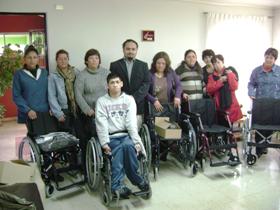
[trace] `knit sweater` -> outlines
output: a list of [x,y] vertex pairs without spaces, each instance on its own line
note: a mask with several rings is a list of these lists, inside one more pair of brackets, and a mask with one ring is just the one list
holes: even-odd
[[193,68],[189,68],[183,61],[182,64],[175,70],[180,79],[183,90],[184,93],[188,94],[190,100],[197,99],[201,99],[203,96],[203,80],[202,71],[200,66],[197,62]]
[[[99,98],[96,104],[96,127],[99,141],[102,146],[110,142],[110,138],[124,136],[128,134],[132,140],[136,144],[140,144],[145,155],[145,151],[140,137],[138,133],[137,125],[136,108],[136,104],[134,98],[124,93],[122,93],[119,97],[115,98],[110,97],[107,93],[105,96]],[[128,131],[126,132],[121,132],[119,131]]]
[[48,101],[48,72],[45,70],[38,69],[36,79],[28,70],[22,69],[15,71],[13,79],[13,85],[12,89],[13,93],[13,100],[17,106],[18,112],[18,123],[25,123],[27,119],[27,113],[31,110],[38,112],[46,112],[49,110]]
[[91,109],[95,110],[95,104],[98,98],[101,96],[105,95],[107,92],[107,84],[106,80],[109,73],[110,72],[106,69],[101,67],[94,71],[92,70],[90,71],[86,68],[81,72],[78,75],[75,81],[75,88],[74,86],[75,92],[76,102],[84,114],[88,113]]

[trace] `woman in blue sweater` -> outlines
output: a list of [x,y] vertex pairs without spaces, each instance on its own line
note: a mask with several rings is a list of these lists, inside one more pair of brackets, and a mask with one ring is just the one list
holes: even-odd
[[28,131],[29,136],[34,136],[48,133],[55,130],[55,125],[49,121],[53,121],[52,120],[49,114],[48,95],[48,73],[45,69],[40,69],[38,65],[39,59],[38,51],[32,46],[27,47],[24,53],[24,64],[23,68],[16,71],[14,75],[13,82],[13,100],[17,106],[18,112],[18,123],[26,123]]

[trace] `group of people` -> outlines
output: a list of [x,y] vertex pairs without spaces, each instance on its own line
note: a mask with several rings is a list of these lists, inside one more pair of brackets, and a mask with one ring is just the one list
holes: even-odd
[[[84,56],[85,69],[80,72],[69,64],[69,53],[64,50],[57,51],[56,56],[57,67],[48,74],[47,70],[40,69],[38,65],[38,52],[33,46],[29,46],[24,53],[24,64],[23,68],[15,72],[13,82],[13,98],[18,110],[18,122],[27,124],[29,135],[45,134],[50,131],[48,120],[56,119],[58,130],[72,132],[80,139],[83,163],[85,163],[86,145],[90,138],[97,135],[104,152],[112,155],[112,192],[119,191],[121,196],[127,197],[132,191],[122,183],[125,173],[132,183],[138,186],[140,190],[145,191],[149,189],[149,185],[138,174],[137,154],[146,153],[138,133],[139,126],[142,124],[146,101],[152,103],[156,111],[161,112],[164,103],[173,103],[175,107],[179,107],[182,100],[194,100],[206,97],[213,97],[216,103],[217,108],[228,112],[231,123],[239,120],[242,116],[240,106],[235,95],[235,91],[238,87],[238,75],[234,68],[225,68],[223,55],[215,55],[211,49],[203,51],[202,58],[206,65],[202,69],[198,62],[196,52],[190,49],[185,52],[184,59],[178,68],[172,70],[170,58],[166,52],[158,52],[153,58],[150,71],[146,62],[136,59],[138,43],[132,39],[128,39],[122,45],[124,57],[111,63],[109,71],[102,67],[100,53],[95,49],[88,50]],[[272,91],[280,87],[280,67],[275,64],[278,54],[277,49],[269,48],[265,53],[265,63],[253,71],[248,87],[250,97],[254,98],[266,96],[280,98],[279,91]],[[41,129],[34,133],[34,123]]]

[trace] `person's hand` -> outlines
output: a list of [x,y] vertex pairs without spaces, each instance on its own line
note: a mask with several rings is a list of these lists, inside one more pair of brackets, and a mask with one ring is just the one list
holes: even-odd
[[222,82],[226,82],[227,80],[227,76],[221,76],[220,79]]
[[175,97],[174,100],[174,107],[177,108],[179,107],[181,102],[180,98]]
[[214,70],[214,67],[212,63],[208,64],[207,63],[206,70],[208,74],[212,74]]
[[138,142],[136,145],[135,143],[135,147],[137,154],[138,155],[142,150],[141,146]]
[[106,144],[102,146],[103,149],[105,154],[110,155],[111,153],[111,149],[108,144]]
[[65,116],[63,115],[57,120],[60,122],[65,122]]
[[188,94],[184,93],[183,94],[182,96],[184,100],[188,101],[189,97]]
[[31,110],[28,112],[28,117],[32,120],[36,119],[37,117],[37,115],[35,111]]
[[163,108],[161,104],[157,99],[154,103],[154,106],[157,112],[159,112],[163,111]]
[[90,109],[88,113],[87,111],[87,115],[91,117],[92,115],[93,117],[95,113],[94,110]]
[[51,116],[53,116],[53,114],[51,110],[49,110],[50,117]]

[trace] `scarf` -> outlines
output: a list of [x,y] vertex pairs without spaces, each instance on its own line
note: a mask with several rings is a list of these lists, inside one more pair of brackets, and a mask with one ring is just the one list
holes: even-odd
[[28,70],[36,79],[37,75],[37,72],[39,68],[39,64],[38,66],[37,64],[35,69],[32,69],[28,68],[26,64],[24,64],[24,69]]
[[74,68],[69,65],[67,71],[63,71],[57,67],[56,69],[57,71],[64,79],[66,91],[67,96],[70,103],[70,107],[72,114],[73,112],[74,117],[76,117],[77,111],[76,113],[77,109],[76,102],[75,103],[74,87],[75,75]]
[[[228,82],[224,82],[224,86],[219,89],[220,95],[220,109],[223,110],[227,110],[230,106],[232,104],[231,91],[230,91]],[[213,79],[216,81],[220,79],[220,77],[213,74]],[[227,72],[226,74],[226,68],[221,76],[226,76]]]

